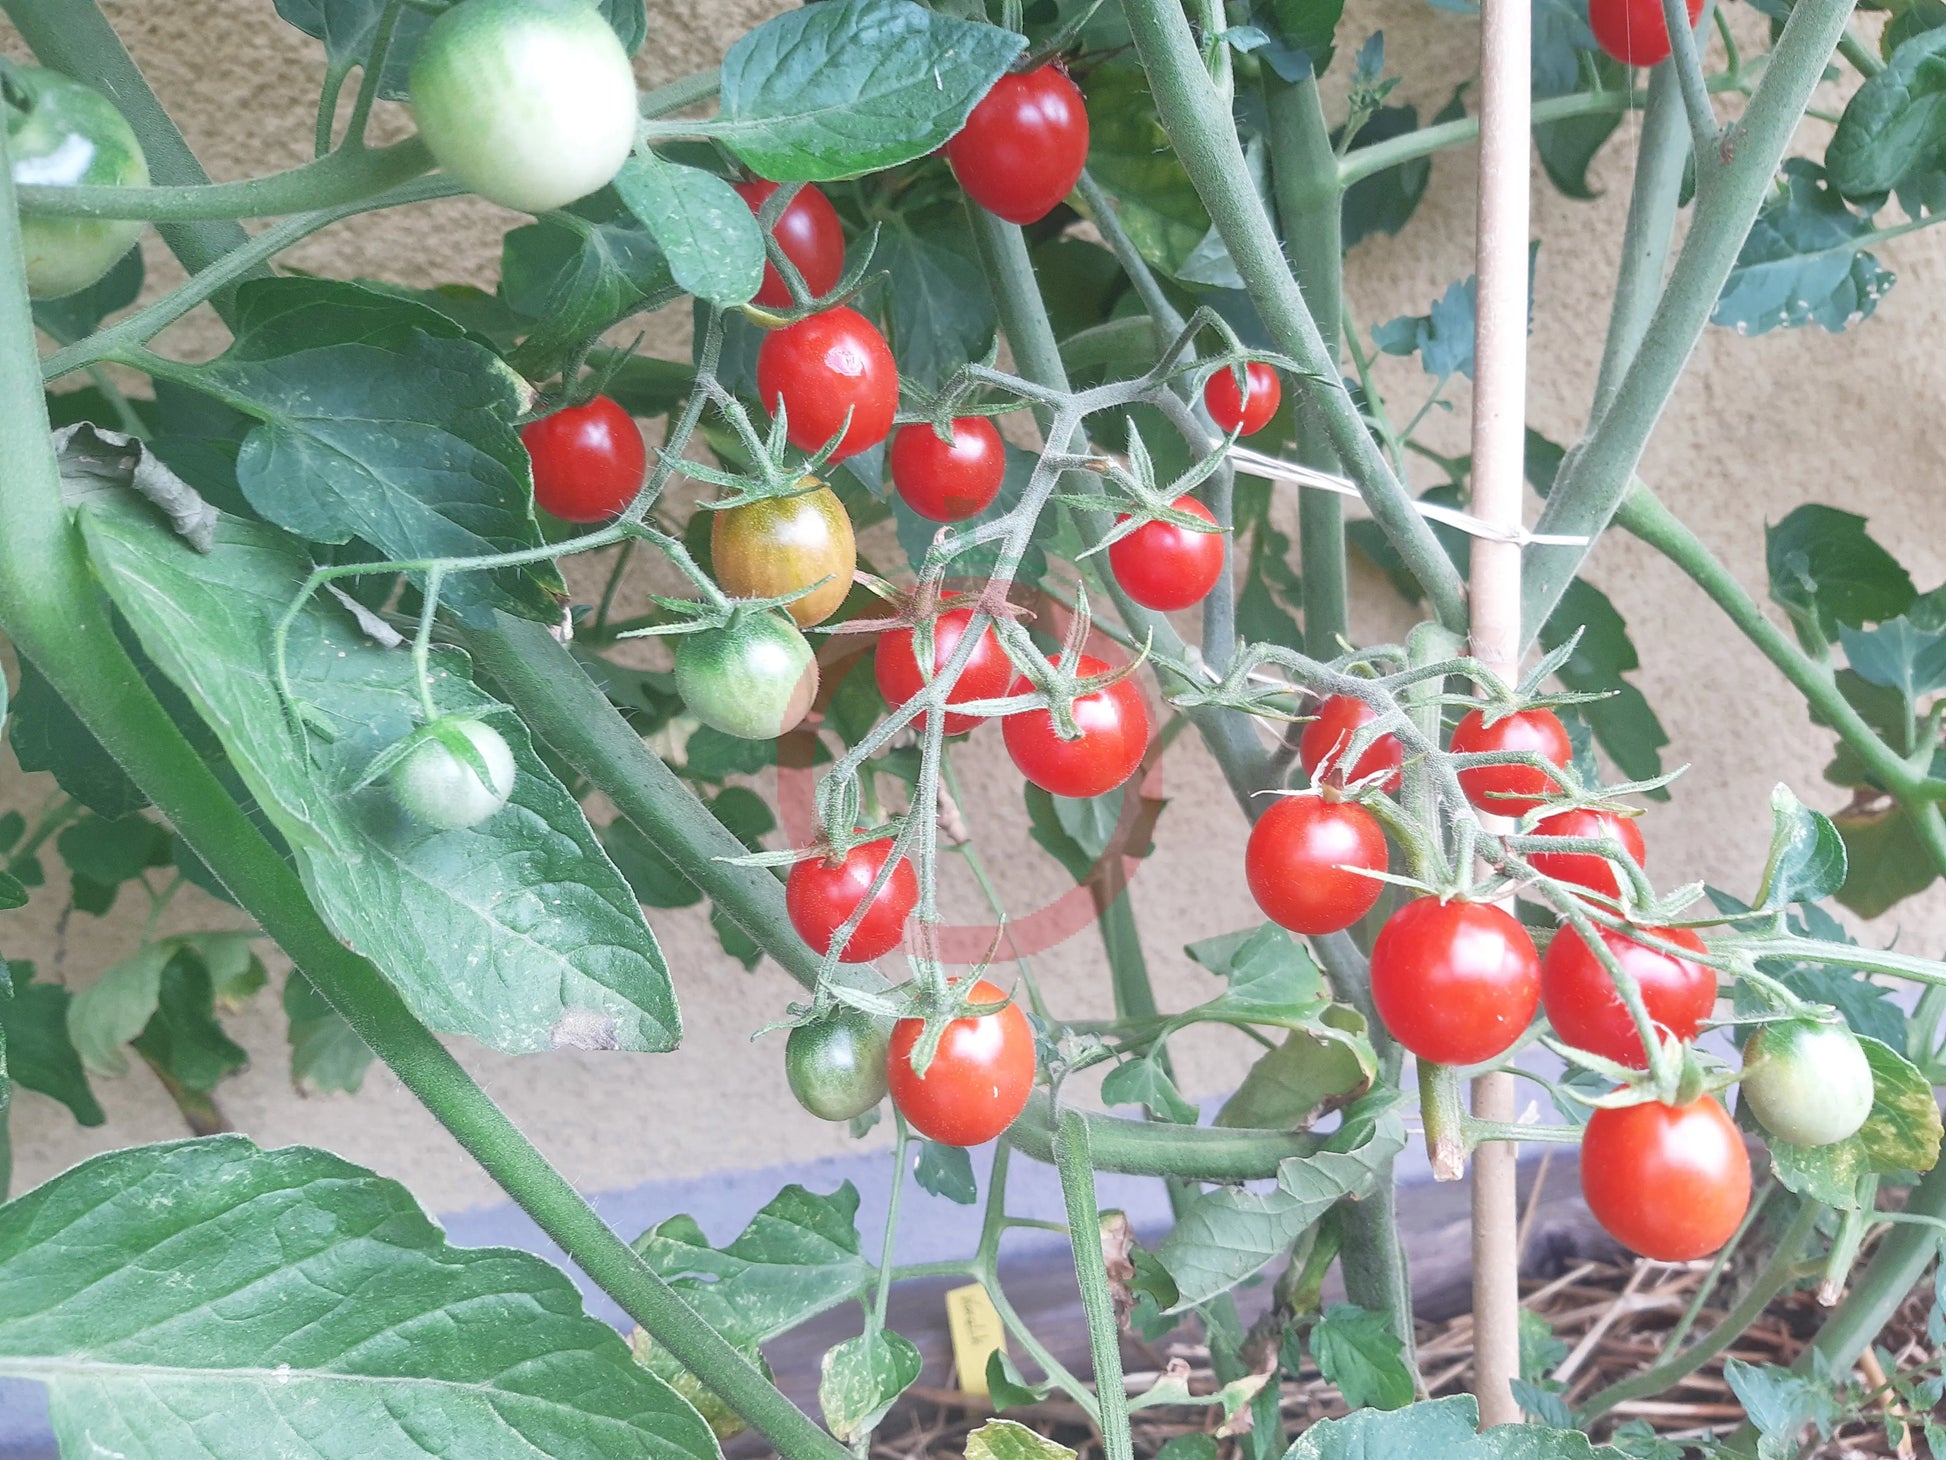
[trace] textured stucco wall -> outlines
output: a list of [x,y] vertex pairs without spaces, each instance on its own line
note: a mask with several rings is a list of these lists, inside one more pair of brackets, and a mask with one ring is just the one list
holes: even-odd
[[[1704,341],[1642,469],[1746,583],[1762,594],[1762,526],[1809,499],[1863,511],[1926,588],[1946,574],[1937,522],[1941,442],[1924,425],[1946,382],[1940,351],[1946,248],[1924,233],[1884,251],[1901,278],[1877,319],[1840,337],[1807,330],[1751,341],[1713,330]],[[722,957],[700,909],[652,915],[675,975],[688,1033],[673,1056],[566,1055],[516,1061],[462,1046],[459,1055],[577,1184],[597,1189],[842,1151],[849,1138],[797,1110],[784,1089],[777,1038],[752,1048],[750,1032],[777,1017],[797,987],[769,963],[748,974]],[[1674,570],[1630,540],[1604,542],[1591,571],[1627,618],[1644,662],[1638,680],[1692,771],[1647,822],[1655,874],[1664,887],[1699,877],[1746,890],[1757,876],[1768,831],[1767,791],[1780,778],[1826,810],[1841,800],[1818,776],[1830,745],[1780,679]],[[110,16],[216,178],[244,177],[290,166],[308,155],[320,50],[277,19],[268,0],[109,1]],[[230,1024],[254,1055],[252,1068],[220,1091],[231,1120],[264,1143],[317,1142],[409,1182],[436,1209],[493,1200],[495,1189],[381,1068],[357,1097],[298,1098],[287,1088],[282,1016],[270,994]],[[1629,118],[1596,163],[1597,202],[1566,202],[1536,173],[1537,274],[1530,421],[1558,441],[1570,439],[1591,393],[1600,347],[1600,303],[1613,278],[1638,118]],[[1182,737],[1164,765],[1171,806],[1135,887],[1136,909],[1165,1008],[1209,996],[1211,981],[1180,954],[1182,944],[1255,921],[1241,878],[1242,819],[1192,735]],[[339,277],[378,273],[411,283],[494,282],[503,214],[471,200],[353,219],[287,256],[287,263]],[[1441,155],[1426,203],[1403,237],[1366,242],[1352,258],[1348,295],[1359,326],[1419,311],[1470,267],[1474,165],[1470,154]],[[96,1148],[181,1134],[176,1113],[144,1072],[96,1083],[111,1124],[84,1133],[53,1103],[23,1092],[12,1115],[19,1184],[34,1183]],[[1005,903],[1017,920],[1065,884],[1065,875],[1028,840],[1017,785],[991,728],[962,753],[969,814]],[[1435,111],[1470,69],[1471,27],[1416,0],[1367,0],[1346,22],[1352,44],[1383,26],[1403,98]],[[0,921],[0,947],[83,981],[134,946],[140,923],[132,900],[107,919],[59,915],[58,897]],[[702,66],[779,0],[655,0],[641,75],[649,85]],[[1073,1015],[1109,1012],[1104,959],[1087,930],[1033,961],[1048,996]],[[1184,1084],[1198,1096],[1233,1085],[1244,1047],[1214,1032],[1181,1042]],[[1946,896],[1934,891],[1869,931],[1912,950],[1938,951],[1946,930]],[[1361,575],[1355,630],[1366,641],[1394,635],[1408,620],[1386,588]],[[221,328],[206,314],[186,320],[163,343],[189,356],[221,348]],[[169,912],[167,927],[223,926],[236,914],[188,893]],[[0,806],[37,804],[51,786],[20,771],[0,760]],[[985,914],[976,888],[955,864],[947,886],[949,914],[973,922]],[[1427,387],[1412,362],[1386,361],[1386,381],[1409,411]],[[1466,396],[1433,428],[1452,450],[1463,449]],[[663,319],[648,347],[683,350],[686,319]],[[152,288],[181,276],[151,235]],[[579,596],[599,590],[579,573]]]

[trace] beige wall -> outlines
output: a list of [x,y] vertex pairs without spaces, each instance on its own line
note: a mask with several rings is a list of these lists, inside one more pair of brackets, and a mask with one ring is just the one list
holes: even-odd
[[[1941,441],[1929,425],[1946,383],[1941,351],[1946,240],[1925,232],[1885,250],[1901,279],[1875,319],[1839,337],[1808,329],[1747,341],[1722,330],[1708,333],[1642,469],[1753,590],[1763,591],[1762,526],[1809,499],[1864,512],[1925,588],[1946,577],[1946,544],[1939,535]],[[459,1055],[576,1183],[598,1190],[722,1168],[792,1161],[850,1148],[846,1135],[799,1112],[784,1089],[776,1037],[751,1047],[750,1032],[777,1017],[798,990],[769,963],[750,974],[721,958],[703,915],[693,910],[652,915],[674,971],[689,1036],[678,1054],[649,1057],[568,1054],[516,1061],[463,1046]],[[1759,871],[1768,830],[1767,791],[1780,778],[1825,810],[1841,800],[1818,776],[1830,745],[1779,678],[1676,573],[1632,541],[1607,541],[1591,571],[1626,616],[1645,663],[1638,680],[1672,736],[1671,761],[1694,767],[1647,823],[1654,875],[1664,887],[1701,877],[1747,891]],[[302,161],[308,150],[319,58],[315,44],[278,22],[268,0],[109,0],[108,12],[215,177],[253,176]],[[220,1091],[233,1122],[265,1143],[317,1142],[408,1182],[437,1210],[495,1200],[497,1192],[382,1069],[359,1095],[299,1099],[288,1089],[281,1014],[267,995],[231,1025],[253,1054],[252,1068]],[[1637,120],[1630,118],[1596,164],[1597,203],[1567,203],[1536,173],[1535,231],[1540,238],[1530,419],[1553,439],[1570,440],[1588,400],[1599,355],[1599,307],[1614,273]],[[1134,893],[1164,1007],[1208,997],[1210,981],[1180,955],[1183,943],[1256,921],[1240,875],[1243,823],[1202,749],[1186,735],[1166,759],[1166,791],[1173,801]],[[381,274],[413,283],[494,282],[502,214],[472,201],[351,220],[289,256],[289,263],[335,275]],[[1426,205],[1402,238],[1368,241],[1353,257],[1348,289],[1360,325],[1418,311],[1469,267],[1474,161],[1457,152],[1440,157]],[[87,1133],[41,1096],[20,1094],[12,1118],[20,1183],[33,1183],[97,1148],[181,1134],[175,1113],[144,1072],[97,1084],[111,1124]],[[990,728],[962,754],[970,818],[1015,918],[1043,903],[1065,875],[1027,839],[1016,781]],[[1353,44],[1383,26],[1405,98],[1434,111],[1469,68],[1471,25],[1413,0],[1367,0],[1346,23]],[[109,920],[60,916],[59,897],[43,892],[29,910],[0,919],[0,947],[82,981],[131,948],[140,931],[128,902]],[[651,84],[703,65],[778,0],[656,0],[642,74]],[[1036,973],[1063,1014],[1107,1013],[1105,962],[1090,931],[1035,959]],[[1936,954],[1946,933],[1946,895],[1936,891],[1899,909],[1868,935]],[[1234,1084],[1241,1047],[1214,1033],[1182,1044],[1185,1086],[1205,1096]],[[1383,585],[1360,577],[1355,630],[1367,642],[1393,636],[1407,621]],[[51,787],[0,759],[0,805],[35,805]],[[170,927],[224,925],[234,913],[188,894],[169,913]],[[189,355],[220,349],[220,329],[203,317],[188,321],[165,343]],[[972,882],[955,869],[948,883],[948,915],[970,922],[984,914]],[[1387,382],[1409,409],[1427,388],[1414,363],[1387,361]],[[683,350],[683,320],[671,318],[650,346]],[[1450,444],[1463,437],[1464,395],[1437,431]],[[180,277],[151,237],[153,283]]]

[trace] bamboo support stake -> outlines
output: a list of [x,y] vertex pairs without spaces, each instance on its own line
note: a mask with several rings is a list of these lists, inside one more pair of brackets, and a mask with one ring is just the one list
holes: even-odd
[[[1523,485],[1529,230],[1530,12],[1528,0],[1483,0],[1481,39],[1481,133],[1477,245],[1477,317],[1472,439],[1474,467],[1473,515],[1515,531],[1520,527]],[[1510,1383],[1518,1376],[1518,1214],[1514,1143],[1482,1142],[1473,1162],[1472,1239],[1476,1390],[1482,1428],[1520,1420]],[[1469,625],[1474,655],[1505,679],[1515,680],[1521,642],[1520,542],[1481,538],[1473,544]],[[1493,1073],[1474,1081],[1473,1110],[1477,1119],[1510,1124],[1516,1117],[1513,1076]]]

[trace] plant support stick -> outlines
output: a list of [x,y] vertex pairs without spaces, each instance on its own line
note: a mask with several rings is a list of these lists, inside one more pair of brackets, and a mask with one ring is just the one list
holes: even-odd
[[[1484,0],[1481,37],[1482,113],[1477,237],[1478,299],[1472,438],[1475,469],[1472,511],[1488,523],[1518,528],[1522,507],[1527,310],[1530,13],[1526,0]],[[1510,1383],[1519,1376],[1517,1146],[1506,1141],[1483,1141],[1474,1155],[1471,1201],[1476,1392],[1483,1429],[1521,1419]],[[1474,656],[1505,680],[1516,680],[1520,649],[1520,546],[1484,538],[1472,548],[1469,628]],[[1510,1124],[1515,1116],[1514,1076],[1495,1072],[1473,1082],[1474,1119]]]

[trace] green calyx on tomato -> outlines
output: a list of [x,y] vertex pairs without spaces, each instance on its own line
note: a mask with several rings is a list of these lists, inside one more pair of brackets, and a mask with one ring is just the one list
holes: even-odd
[[1740,1087],[1744,1101],[1765,1132],[1792,1145],[1812,1147],[1828,1145],[1850,1138],[1864,1125],[1873,1107],[1875,1086],[1871,1068],[1857,1037],[1844,1024],[1793,1020],[1763,1026],[1746,1042]]
[[693,715],[711,727],[737,738],[773,740],[798,725],[810,709],[820,684],[814,650],[787,615],[778,611],[740,609],[723,625],[684,634],[677,639],[674,654],[677,692]]
[[807,490],[749,501],[712,513],[710,540],[711,563],[718,584],[733,597],[759,599],[774,598],[811,589],[783,606],[800,628],[816,625],[835,613],[849,593],[858,557],[853,526],[841,501],[831,489],[806,477]]
[[427,31],[410,71],[410,99],[418,128],[438,163],[479,195],[509,208],[538,213],[561,207],[608,184],[628,159],[638,135],[637,91],[629,58],[599,9],[587,0],[463,0],[443,13]]
[[434,723],[419,733],[390,772],[390,786],[401,807],[417,822],[444,830],[462,830],[478,825],[505,806],[514,788],[516,769],[511,750],[498,731],[475,719],[452,717]]
[[[1019,1006],[1009,1002],[994,1012],[952,1019],[943,1029],[936,1051],[922,1076],[912,1060],[926,1023],[916,1016],[899,1020],[892,1031],[887,1064],[888,1085],[895,1107],[913,1128],[937,1143],[967,1147],[983,1144],[1001,1134],[1022,1111],[1032,1090],[1037,1065],[1033,1029]],[[968,991],[967,1002],[976,1005],[999,1004],[1008,999],[1005,991],[981,979]]]
[[874,1108],[886,1095],[888,1038],[869,1014],[842,1004],[823,1016],[791,1029],[785,1052],[787,1080],[796,1099],[810,1114],[832,1122],[851,1120]]
[[[109,100],[87,86],[52,71],[22,67],[7,72],[4,101],[11,175],[15,185],[140,187],[150,181],[145,158],[132,127]],[[37,299],[58,298],[93,285],[134,245],[144,225],[138,220],[27,217],[20,220],[29,295]]]

